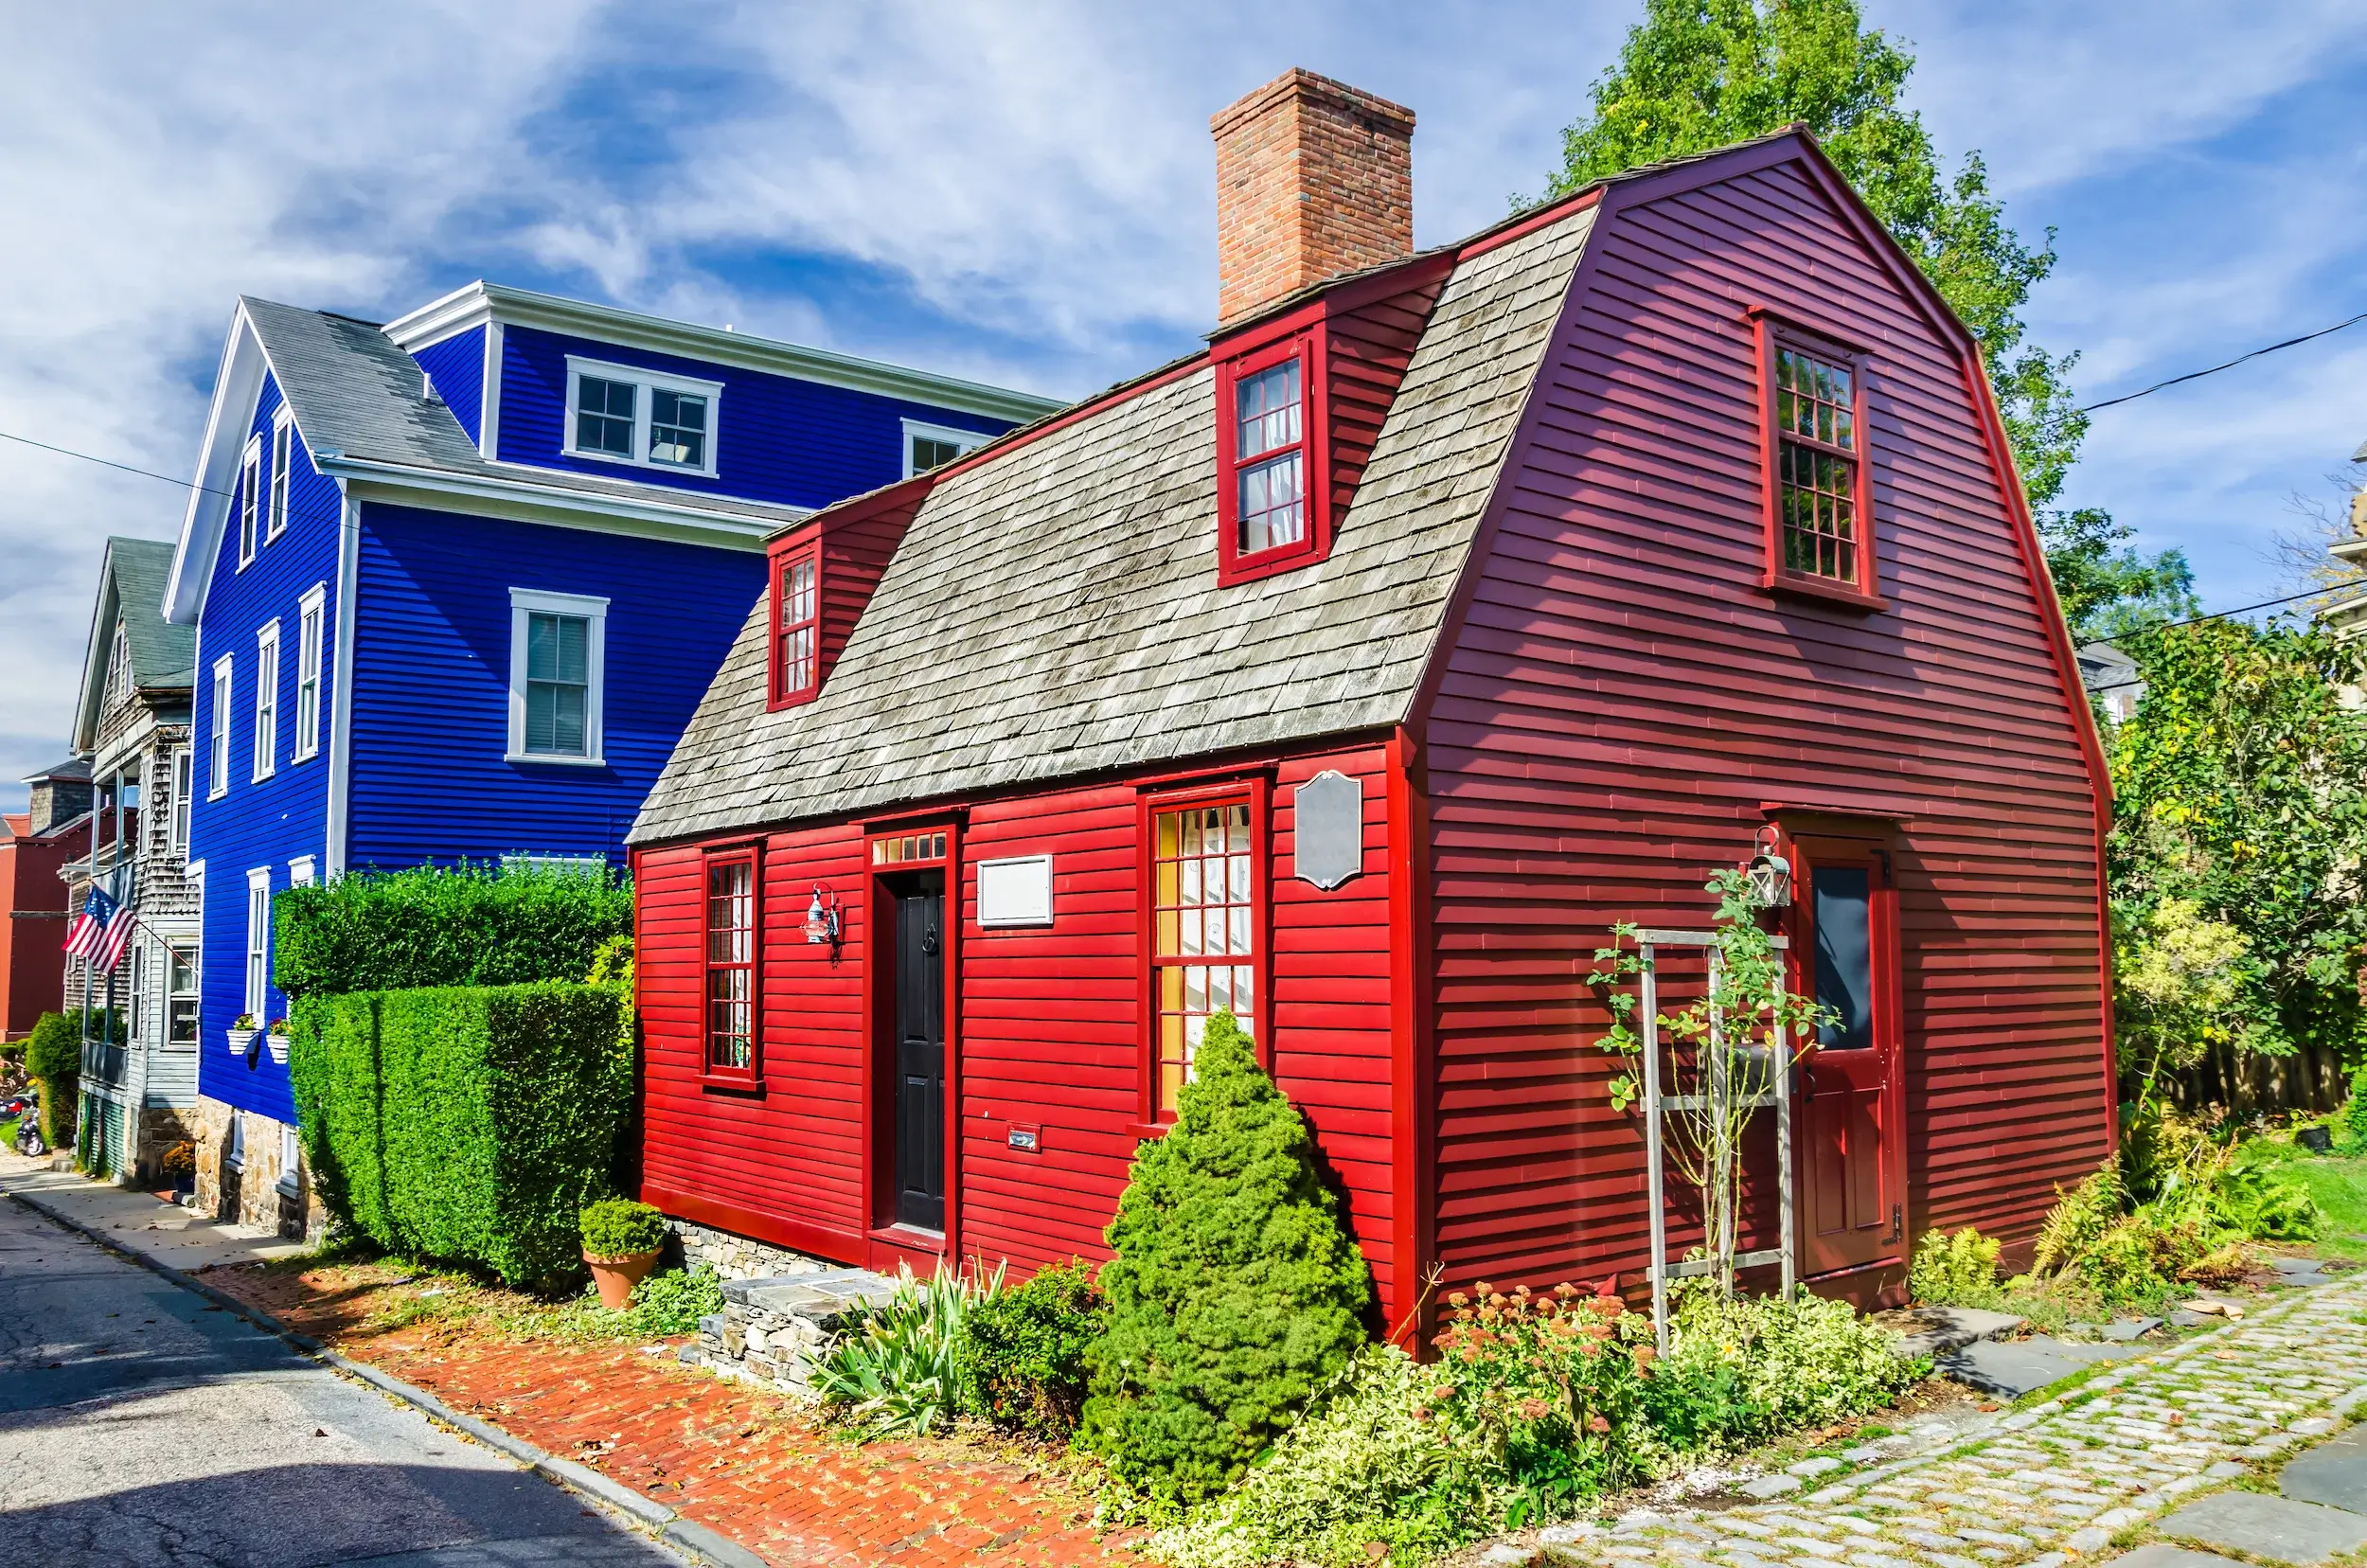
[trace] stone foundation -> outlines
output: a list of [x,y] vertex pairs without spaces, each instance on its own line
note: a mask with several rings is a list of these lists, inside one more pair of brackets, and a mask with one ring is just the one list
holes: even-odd
[[799,1395],[810,1395],[813,1363],[827,1353],[845,1327],[847,1313],[860,1305],[883,1303],[894,1295],[895,1282],[868,1271],[832,1267],[808,1262],[807,1272],[727,1281],[724,1310],[702,1319],[699,1340],[677,1350],[678,1360]]
[[163,1185],[163,1159],[169,1149],[181,1142],[196,1142],[200,1129],[193,1110],[151,1106],[140,1111],[134,1156],[136,1179],[144,1188]]
[[[188,1206],[218,1221],[258,1227],[294,1239],[316,1240],[325,1233],[329,1217],[312,1190],[299,1152],[292,1182],[282,1188],[282,1125],[276,1120],[201,1096],[193,1114],[196,1149],[196,1184]],[[243,1122],[243,1161],[233,1168],[226,1159],[232,1115]]]
[[841,1269],[842,1265],[827,1263],[791,1250],[676,1219],[668,1219],[685,1267],[706,1263],[725,1281],[800,1275]]

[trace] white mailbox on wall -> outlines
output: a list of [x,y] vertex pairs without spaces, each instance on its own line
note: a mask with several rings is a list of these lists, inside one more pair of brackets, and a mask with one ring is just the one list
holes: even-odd
[[981,861],[977,864],[977,918],[981,928],[1047,926],[1053,923],[1051,854]]

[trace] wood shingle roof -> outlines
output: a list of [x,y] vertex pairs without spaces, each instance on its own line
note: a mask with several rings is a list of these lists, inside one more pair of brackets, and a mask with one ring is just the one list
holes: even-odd
[[634,844],[827,817],[1383,727],[1406,718],[1593,222],[1584,208],[1459,261],[1439,295],[1327,560],[1248,584],[1218,587],[1215,399],[1207,365],[1114,401],[941,479],[927,495],[816,700],[768,713],[766,600],[759,600],[628,837]]

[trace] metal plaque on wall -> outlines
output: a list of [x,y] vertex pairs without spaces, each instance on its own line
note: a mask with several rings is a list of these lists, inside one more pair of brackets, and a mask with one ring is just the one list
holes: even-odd
[[1294,792],[1294,876],[1326,890],[1337,888],[1361,871],[1362,853],[1362,782],[1328,770],[1298,786]]

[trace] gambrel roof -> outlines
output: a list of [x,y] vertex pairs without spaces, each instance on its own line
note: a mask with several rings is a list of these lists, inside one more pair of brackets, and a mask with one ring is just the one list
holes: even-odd
[[1457,261],[1430,314],[1328,558],[1304,568],[1237,586],[1219,587],[1214,373],[1204,362],[954,469],[931,488],[816,699],[767,712],[767,601],[759,601],[628,838],[632,844],[819,817],[1384,727],[1407,717],[1593,224],[1583,207]]

